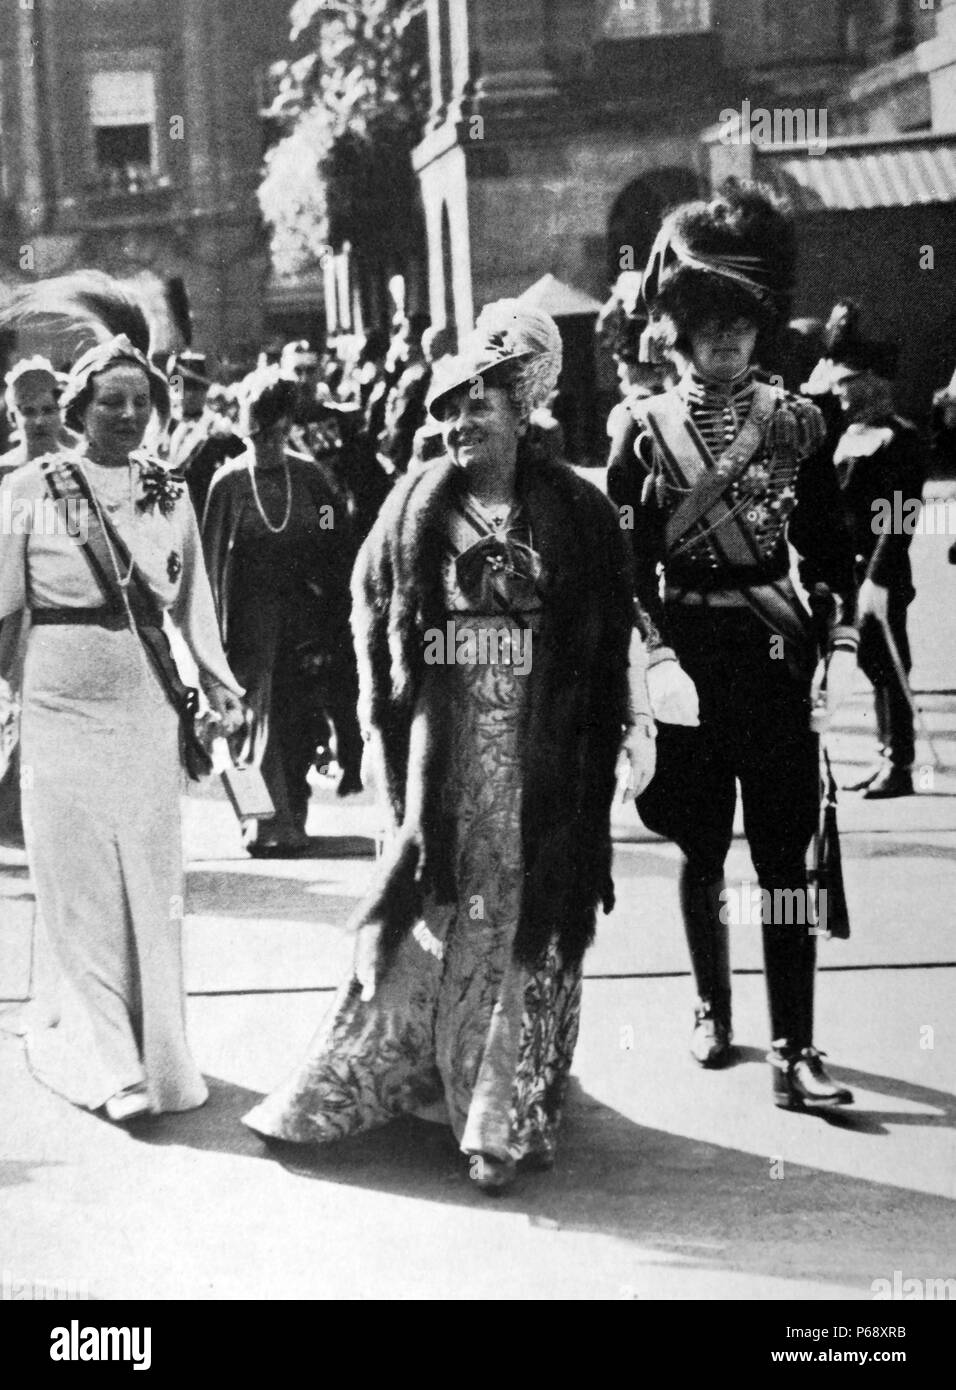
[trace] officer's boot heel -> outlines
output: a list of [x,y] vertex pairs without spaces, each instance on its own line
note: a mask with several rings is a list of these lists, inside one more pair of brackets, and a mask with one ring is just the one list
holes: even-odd
[[834,1080],[823,1065],[823,1053],[810,1046],[797,1052],[782,1043],[775,1043],[769,1056],[772,1072],[774,1102],[777,1107],[792,1110],[825,1110],[853,1103],[854,1098],[851,1091]]
[[723,881],[703,883],[693,878],[685,864],[680,879],[680,897],[693,972],[699,998],[691,1044],[691,1055],[698,1064],[708,1070],[726,1066],[733,1058],[731,1015],[731,981],[728,926],[721,919]]

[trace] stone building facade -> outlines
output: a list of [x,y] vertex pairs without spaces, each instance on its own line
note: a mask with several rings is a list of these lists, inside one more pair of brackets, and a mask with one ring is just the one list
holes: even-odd
[[[288,52],[289,0],[36,0],[25,4],[11,2],[0,8],[0,279],[8,285],[89,265],[138,284],[156,315],[164,348],[180,345],[182,328],[168,308],[187,294],[195,329],[194,346],[226,361],[253,351],[269,328],[270,299],[268,245],[256,201],[263,147],[268,62]],[[292,301],[292,326],[301,327],[312,306],[307,295]],[[283,322],[282,300],[271,305]]]
[[[750,108],[828,110],[830,139],[895,142],[939,136],[952,157],[953,70],[946,67],[956,0],[741,0],[428,0],[432,105],[428,128],[415,154],[428,233],[430,304],[433,319],[468,327],[482,302],[522,290],[547,272],[600,299],[621,268],[641,268],[661,213],[668,204],[706,192],[730,172],[746,172],[739,148],[723,146],[717,136],[723,112]],[[800,312],[825,315],[836,293],[858,291],[886,329],[901,322],[907,368],[903,403],[914,409],[925,404],[941,368],[908,311],[909,277],[896,290],[881,247],[877,217],[866,235],[867,192],[856,186],[854,211],[863,215],[852,258],[842,246],[848,282],[821,274],[845,233],[838,208],[798,199],[798,213],[804,221],[805,270]],[[956,175],[937,179],[920,205],[942,258],[944,225],[951,225]],[[953,290],[938,260],[936,322],[952,312]],[[895,210],[913,207],[905,183],[893,193]],[[768,159],[748,170],[785,183]],[[813,159],[805,147],[789,151],[797,162]],[[920,231],[911,210],[907,238]]]

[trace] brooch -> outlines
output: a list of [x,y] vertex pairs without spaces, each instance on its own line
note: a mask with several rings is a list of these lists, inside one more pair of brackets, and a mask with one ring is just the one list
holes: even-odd
[[170,552],[167,561],[167,575],[170,582],[174,583],[182,572],[183,564],[182,560],[179,554],[175,550]]
[[138,510],[144,512],[157,507],[163,516],[168,516],[175,508],[185,489],[185,483],[169,471],[155,465],[145,465],[141,468],[140,483],[142,494],[137,503]]

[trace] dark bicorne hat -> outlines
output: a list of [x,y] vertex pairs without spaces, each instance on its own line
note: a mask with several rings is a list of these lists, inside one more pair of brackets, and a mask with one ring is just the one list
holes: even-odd
[[654,319],[670,318],[680,334],[709,317],[748,316],[767,327],[788,316],[796,268],[796,243],[792,217],[769,189],[731,180],[709,201],[683,203],[666,216],[650,254],[644,276],[643,299]]
[[170,380],[177,376],[195,384],[208,387],[212,384],[208,372],[206,354],[186,350],[171,355],[166,364],[166,375]]
[[832,382],[869,371],[886,380],[892,380],[897,374],[899,347],[895,342],[867,338],[861,331],[859,306],[852,300],[844,298],[837,302],[832,311],[824,332],[826,358],[831,365],[830,378]]

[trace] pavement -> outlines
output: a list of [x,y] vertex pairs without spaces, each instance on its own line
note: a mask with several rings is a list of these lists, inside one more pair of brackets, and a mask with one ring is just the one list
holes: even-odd
[[[186,934],[189,1035],[212,1092],[202,1111],[152,1120],[128,1132],[69,1105],[31,1080],[18,1041],[0,1033],[0,1280],[66,1283],[96,1299],[397,1298],[764,1300],[872,1298],[875,1279],[956,1279],[956,1042],[952,1012],[956,977],[956,570],[945,563],[946,538],[919,537],[913,545],[919,594],[913,613],[914,688],[943,770],[920,738],[917,796],[880,804],[842,794],[840,820],[853,936],[819,943],[818,1040],[857,1104],[828,1119],[778,1111],[771,1105],[766,1010],[756,926],[732,928],[738,1064],[718,1074],[697,1070],[687,1052],[693,996],[676,904],[674,848],[643,830],[630,806],[615,809],[617,904],[587,959],[582,1028],[557,1166],[552,1174],[522,1175],[510,1194],[494,1200],[470,1189],[448,1130],[416,1119],[334,1146],[272,1155],[239,1119],[301,1056],[351,958],[346,919],[368,880],[378,819],[369,795],[341,802],[317,783],[310,817],[315,857],[278,863],[247,860],[228,804],[215,784],[185,803],[189,862]],[[28,990],[33,899],[24,857],[0,849],[0,1009],[12,1014]],[[874,739],[871,703],[864,682],[830,737],[843,780],[868,762]],[[738,832],[728,867],[729,883],[753,880],[746,845]]]

